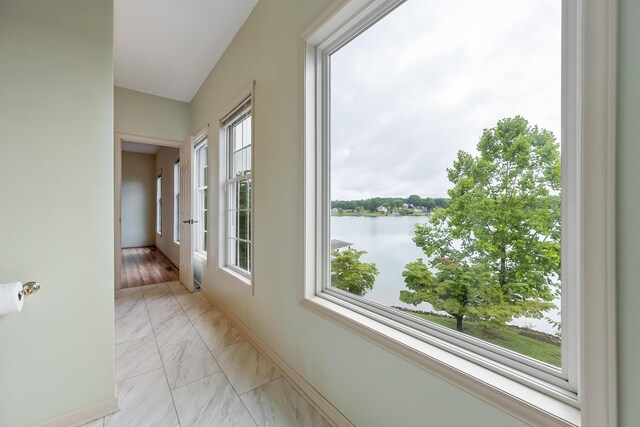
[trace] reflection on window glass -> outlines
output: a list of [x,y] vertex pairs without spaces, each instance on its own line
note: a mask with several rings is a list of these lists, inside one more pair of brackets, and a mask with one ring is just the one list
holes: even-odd
[[227,225],[227,265],[245,275],[250,276],[252,270],[251,253],[252,236],[251,231],[251,203],[252,165],[251,161],[252,147],[251,138],[252,128],[251,109],[250,102],[246,102],[244,108],[240,108],[225,122],[229,165],[227,180],[228,202]]
[[560,269],[561,195],[560,133],[561,127],[561,1],[462,0],[454,2],[435,0],[409,0],[330,56],[330,99],[331,285],[335,288],[403,312],[420,322],[438,325],[558,367],[561,356]]
[[207,146],[208,142],[206,138],[196,145],[195,150],[196,178],[196,218],[198,222],[196,224],[196,237],[195,246],[196,252],[206,254],[207,250],[207,234],[208,226],[207,222],[208,190],[208,171]]

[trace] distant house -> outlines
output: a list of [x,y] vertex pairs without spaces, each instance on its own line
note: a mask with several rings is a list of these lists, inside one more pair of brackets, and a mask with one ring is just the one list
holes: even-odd
[[384,214],[388,213],[388,209],[384,206],[380,206],[375,210],[380,213],[386,213]]
[[410,205],[406,203],[405,202],[402,206],[402,208],[407,209],[408,209]]
[[337,213],[338,211],[338,209],[336,208],[332,208],[331,211],[331,213]]

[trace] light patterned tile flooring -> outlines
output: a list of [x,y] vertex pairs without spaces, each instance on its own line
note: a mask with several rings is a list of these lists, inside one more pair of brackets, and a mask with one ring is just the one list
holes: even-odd
[[86,425],[91,427],[200,426],[230,426],[324,427],[331,426],[319,414],[242,335],[233,324],[198,293],[189,293],[178,281],[116,291],[115,299],[116,325],[116,380],[118,385],[120,411]]

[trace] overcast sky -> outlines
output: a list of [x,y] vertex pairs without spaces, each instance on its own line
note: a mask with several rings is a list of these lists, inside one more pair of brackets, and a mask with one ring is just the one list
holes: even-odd
[[494,127],[499,119],[519,115],[560,137],[561,0],[409,0],[331,57],[331,188],[333,200],[412,195],[446,197],[450,184],[446,176],[446,168],[451,166],[458,150],[476,152],[475,148],[483,129]]

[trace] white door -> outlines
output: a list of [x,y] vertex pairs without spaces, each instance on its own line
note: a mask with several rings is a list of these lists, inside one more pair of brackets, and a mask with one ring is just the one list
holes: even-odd
[[192,208],[192,169],[191,162],[193,151],[192,141],[189,139],[182,144],[180,158],[180,222],[180,280],[190,291],[194,292],[193,253],[193,246],[191,214]]

